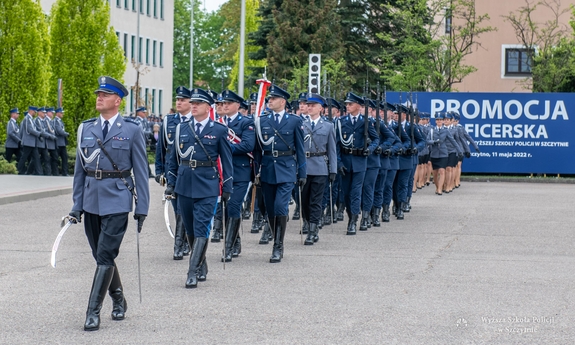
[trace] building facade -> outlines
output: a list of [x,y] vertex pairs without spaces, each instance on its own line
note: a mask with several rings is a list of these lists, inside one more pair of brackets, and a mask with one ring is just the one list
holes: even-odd
[[[138,105],[145,105],[148,109],[148,114],[158,116],[167,114],[172,106],[173,60],[174,0],[108,0],[110,8],[110,24],[115,31],[126,58],[126,70],[124,76],[124,83],[131,93],[126,99],[125,115],[133,114]],[[41,0],[41,4],[45,13],[49,13],[52,6],[57,0]],[[138,69],[139,65],[139,80],[140,90],[138,98],[135,85],[138,78]],[[138,35],[138,15],[139,17],[139,38]],[[140,100],[136,106],[136,98]]]

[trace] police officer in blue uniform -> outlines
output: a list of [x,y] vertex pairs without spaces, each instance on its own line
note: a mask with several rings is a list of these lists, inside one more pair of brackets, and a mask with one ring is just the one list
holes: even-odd
[[[22,154],[18,164],[18,169],[19,175],[30,174],[30,170],[35,175],[42,175],[42,168],[40,162],[39,154],[37,146],[41,135],[41,130],[37,128],[33,117],[37,111],[37,107],[33,106],[28,106],[28,112],[21,123],[21,134]],[[26,167],[26,163],[28,163],[28,167]]]
[[290,94],[277,86],[272,84],[269,90],[269,99],[268,106],[271,111],[268,115],[256,116],[255,121],[259,145],[254,152],[255,158],[261,167],[260,174],[261,185],[270,228],[273,233],[274,244],[270,263],[279,263],[283,257],[284,239],[287,223],[289,202],[292,189],[305,184],[306,180],[306,160],[304,148],[302,120],[299,116],[285,112],[286,105],[290,98]]
[[435,194],[439,195],[443,195],[443,188],[446,177],[445,171],[448,165],[449,150],[447,145],[448,141],[457,153],[462,153],[461,149],[448,129],[442,124],[447,114],[444,112],[437,112],[435,115],[436,127],[430,129],[427,139],[427,142],[430,147],[430,157],[432,164],[434,179],[434,183],[436,186],[436,190]]
[[[459,136],[463,142],[463,147],[465,152],[464,154],[465,158],[471,158],[471,153],[469,149],[469,142],[473,146],[476,152],[479,153],[480,149],[470,135],[460,123],[460,116],[457,112],[453,112],[454,121],[454,125],[457,129],[459,133]],[[455,188],[459,188],[460,184],[460,180],[463,158],[462,156],[459,161],[456,173],[457,175],[455,181]]]
[[[192,90],[190,101],[192,105],[191,113],[194,120],[182,122],[176,126],[174,149],[168,158],[169,162],[168,185],[164,194],[170,195],[177,194],[180,209],[188,236],[188,242],[193,238],[193,243],[190,243],[191,251],[187,278],[185,288],[197,288],[198,276],[202,271],[207,275],[206,253],[211,225],[216,211],[218,197],[220,193],[220,179],[223,185],[221,196],[221,202],[226,203],[231,195],[233,179],[232,154],[226,126],[209,118],[210,107],[215,102],[207,91],[197,88]],[[217,163],[218,157],[221,163],[223,177],[220,173]]]
[[[45,106],[38,109],[36,118],[34,120],[36,127],[41,133],[38,141],[37,142],[37,146],[40,159],[40,163],[43,167],[43,175],[47,176],[51,175],[51,169],[50,156],[48,150],[48,146],[47,142],[52,139],[53,136],[49,133],[45,120]],[[31,172],[31,168],[27,171]]]
[[418,157],[420,151],[424,151],[427,146],[426,141],[426,137],[421,130],[419,125],[416,121],[416,112],[413,108],[408,112],[409,120],[406,117],[406,126],[408,131],[408,135],[413,138],[412,145],[410,152],[412,160],[412,166],[408,180],[406,201],[403,203],[402,208],[403,212],[409,213],[411,209],[410,201],[413,193],[414,181],[415,174],[419,160]]
[[306,170],[307,176],[305,185],[302,187],[301,198],[302,203],[301,207],[303,219],[310,225],[304,245],[312,245],[319,240],[318,233],[323,211],[322,204],[328,178],[331,183],[335,180],[337,169],[337,159],[335,143],[335,136],[333,124],[319,116],[324,106],[325,107],[327,102],[324,97],[318,94],[308,93],[306,99],[306,110],[310,118],[303,123],[304,127],[304,139],[306,156],[307,160],[306,165]]
[[62,119],[64,111],[61,107],[55,110],[56,114],[54,121],[54,127],[56,134],[57,139],[56,141],[57,149],[57,153],[62,162],[61,164],[62,176],[68,176],[68,160],[67,145],[69,133],[65,131],[65,127]]
[[[367,157],[367,167],[362,187],[362,196],[361,201],[362,217],[359,230],[364,231],[371,227],[371,210],[373,205],[374,189],[381,165],[380,156],[383,153],[381,137],[378,132],[380,142],[373,152]],[[368,118],[370,127],[375,127],[376,119],[375,120],[376,105],[375,101],[367,98],[368,106]]]
[[59,157],[57,151],[57,137],[54,122],[54,107],[46,107],[46,114],[44,120],[46,131],[50,136],[46,141],[46,146],[50,157],[50,161],[51,171],[53,176],[59,176],[59,166],[58,161]]
[[[184,119],[190,120],[192,118],[191,113],[191,104],[190,102],[191,94],[190,90],[183,86],[176,87],[176,114],[167,114],[164,118],[159,131],[161,136],[156,145],[155,168],[155,180],[163,187],[166,183],[169,170],[168,164],[169,158],[174,150],[173,144],[177,125]],[[186,238],[186,232],[182,216],[179,207],[177,196],[171,200],[176,219],[176,224],[174,236],[174,245],[173,260],[182,260],[184,256],[189,255],[190,247]],[[190,242],[193,242],[193,237]]]
[[19,126],[17,120],[20,114],[17,107],[10,110],[10,118],[7,124],[7,128],[6,130],[7,136],[5,144],[5,157],[8,162],[10,162],[14,154],[16,158],[16,162],[19,162],[21,154],[20,150],[21,144],[21,134]]
[[149,188],[147,172],[148,164],[144,136],[137,124],[120,116],[118,112],[122,99],[128,92],[124,85],[111,77],[103,76],[98,79],[99,87],[96,91],[96,109],[101,116],[83,122],[78,129],[78,139],[73,186],[73,207],[69,215],[73,221],[80,222],[83,213],[85,232],[97,264],[87,309],[84,330],[89,331],[99,330],[100,321],[100,310],[107,290],[113,301],[112,319],[117,320],[124,319],[127,308],[119,273],[115,262],[120,246],[128,225],[128,215],[133,209],[133,198],[136,202],[134,217],[138,223],[139,232],[147,215],[149,204]]
[[379,143],[379,137],[374,127],[368,124],[368,138],[365,137],[365,121],[368,121],[361,112],[365,100],[351,92],[349,92],[346,97],[345,103],[348,114],[340,118],[336,122],[336,133],[338,164],[338,170],[342,176],[342,186],[348,218],[347,235],[356,235],[357,223],[361,208],[361,195],[363,182],[367,168],[367,157],[374,152]]
[[239,108],[244,101],[242,97],[229,90],[222,91],[223,102],[222,116],[224,114],[224,120],[228,127],[230,145],[232,152],[233,178],[233,192],[227,205],[227,210],[225,249],[223,260],[227,262],[232,261],[232,257],[238,257],[241,251],[241,240],[239,234],[239,230],[241,222],[241,210],[242,204],[252,177],[252,162],[253,152],[255,145],[255,134],[253,120],[239,114]]

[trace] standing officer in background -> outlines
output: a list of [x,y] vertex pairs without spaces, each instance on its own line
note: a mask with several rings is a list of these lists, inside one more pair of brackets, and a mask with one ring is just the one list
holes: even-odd
[[307,177],[305,185],[302,187],[301,196],[302,205],[301,207],[303,219],[310,225],[304,245],[312,245],[319,240],[318,236],[319,225],[322,220],[323,207],[322,206],[323,198],[328,178],[332,183],[335,179],[337,170],[337,160],[335,144],[335,136],[332,123],[323,119],[320,115],[326,104],[325,98],[318,94],[308,93],[306,100],[306,110],[311,119],[304,121],[304,141],[307,161],[306,166]]
[[7,125],[7,131],[6,129],[7,136],[5,144],[5,157],[8,162],[10,162],[14,154],[16,157],[16,162],[20,162],[21,151],[20,153],[21,139],[21,135],[19,126],[16,120],[18,119],[19,115],[18,108],[14,108],[10,110],[10,118]]
[[[30,174],[26,172],[32,170],[34,175],[42,175],[42,171],[37,144],[40,139],[41,131],[37,128],[33,117],[37,111],[37,107],[29,106],[28,111],[21,123],[21,130],[20,128],[21,135],[22,153],[18,165],[18,169],[19,175]],[[30,161],[27,168],[26,165],[30,157]]]
[[62,172],[62,176],[68,176],[68,164],[67,143],[67,139],[69,135],[65,130],[64,124],[62,120],[64,110],[61,108],[56,108],[56,116],[54,120],[54,127],[56,134],[57,139],[56,141],[57,147],[57,151],[58,155],[62,161],[61,166]]
[[57,148],[57,137],[53,118],[54,110],[53,106],[46,109],[46,115],[44,119],[46,131],[51,137],[46,140],[46,144],[48,152],[50,157],[50,161],[51,171],[53,176],[59,176],[59,166]]
[[[151,139],[152,133],[152,129],[146,116],[146,110],[148,110],[144,107],[141,107],[136,110],[136,114],[135,121],[139,126],[143,132],[144,133],[144,137],[146,141],[146,146],[148,146]],[[148,167],[148,174],[149,178],[155,178],[154,174],[152,172],[150,167]]]
[[229,138],[232,154],[233,176],[233,191],[226,209],[226,232],[224,257],[221,259],[227,262],[232,261],[232,257],[238,257],[241,251],[241,242],[239,234],[239,230],[241,222],[241,209],[243,200],[251,180],[252,172],[252,159],[250,156],[255,148],[255,134],[252,120],[239,114],[239,108],[244,101],[242,97],[229,90],[224,90],[222,93],[223,100],[222,115],[225,115],[224,120],[228,127]]
[[[51,134],[48,133],[44,119],[45,117],[45,108],[43,107],[38,109],[37,115],[34,121],[36,127],[40,132],[40,136],[37,142],[38,151],[40,159],[40,163],[43,168],[43,175],[47,176],[51,175],[51,169],[50,158],[47,147],[47,140],[51,139]],[[31,170],[29,167],[28,171],[30,174]]]
[[[178,201],[190,244],[191,250],[187,279],[185,284],[186,288],[196,288],[200,274],[204,281],[208,271],[205,259],[208,243],[208,239],[212,223],[216,210],[218,197],[220,193],[220,178],[223,184],[221,198],[222,203],[227,203],[232,191],[233,176],[232,157],[231,147],[228,140],[228,132],[226,126],[209,118],[209,112],[214,101],[210,94],[202,89],[196,88],[192,92],[190,101],[192,105],[191,112],[194,120],[183,122],[177,125],[174,143],[174,149],[168,158],[169,162],[168,185],[164,194],[169,195],[177,194]],[[218,170],[217,160],[219,156],[221,164],[223,177]]]
[[344,197],[348,218],[347,235],[356,235],[357,223],[361,208],[361,203],[362,187],[367,167],[367,157],[374,152],[379,143],[379,139],[374,127],[368,123],[368,137],[365,136],[365,121],[369,120],[360,113],[365,100],[351,92],[346,95],[345,101],[348,115],[339,118],[336,122],[336,132],[338,164],[338,170],[342,176],[342,190]]
[[286,105],[290,98],[290,94],[277,86],[272,84],[269,90],[269,99],[268,106],[271,111],[267,116],[255,114],[255,122],[259,143],[254,152],[255,158],[261,168],[260,174],[261,186],[269,222],[269,226],[274,238],[274,244],[270,263],[277,263],[282,261],[284,246],[284,239],[287,223],[290,196],[294,187],[298,188],[306,184],[306,160],[304,148],[302,121],[300,117],[286,112]]
[[[176,114],[169,114],[164,117],[160,130],[160,136],[156,146],[155,169],[156,176],[154,180],[162,186],[166,183],[169,170],[168,164],[169,158],[174,149],[174,141],[177,125],[181,122],[188,121],[192,119],[191,111],[192,105],[190,102],[191,94],[190,90],[183,86],[176,87]],[[186,237],[186,233],[183,220],[179,206],[177,197],[171,200],[176,219],[176,224],[174,238],[174,247],[173,260],[182,260],[184,256],[189,254],[190,248]]]
[[83,213],[85,232],[97,265],[89,299],[84,330],[89,331],[99,330],[100,312],[105,295],[108,290],[113,303],[112,320],[124,320],[127,305],[115,260],[128,225],[128,215],[133,209],[132,199],[136,201],[134,216],[138,223],[138,232],[140,231],[147,214],[149,205],[149,187],[146,167],[148,166],[144,136],[137,124],[130,120],[125,120],[118,112],[122,99],[128,92],[124,85],[111,77],[103,76],[98,79],[99,87],[96,91],[96,110],[100,113],[99,117],[84,121],[78,128],[78,141],[73,186],[73,207],[69,215],[74,222],[80,222]]

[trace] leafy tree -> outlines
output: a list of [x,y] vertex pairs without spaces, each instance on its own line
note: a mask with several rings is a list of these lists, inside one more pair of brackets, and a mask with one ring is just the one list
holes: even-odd
[[36,1],[30,0],[15,1],[11,0],[0,0],[0,81],[0,113],[0,140],[5,140],[6,136],[5,129],[9,118],[8,110],[15,106],[24,109],[31,105],[46,105],[50,68],[48,63],[50,54],[50,47],[47,26],[47,20],[42,12],[41,6]]
[[[219,13],[219,11],[207,13],[201,10],[200,1],[195,0],[194,7],[194,85],[202,87],[221,85],[222,76],[227,75],[230,69],[231,61],[221,61],[221,56],[213,50],[223,45],[222,38],[222,30],[225,20]],[[190,19],[191,0],[176,0],[174,12],[174,49],[173,92],[177,86],[189,84],[190,62]]]
[[96,96],[93,91],[97,88],[97,77],[107,75],[122,81],[126,63],[123,52],[114,30],[110,25],[110,11],[108,2],[97,0],[58,0],[52,8],[50,32],[52,45],[50,62],[53,72],[50,84],[50,101],[55,103],[57,95],[57,79],[62,79],[64,88],[63,97],[63,106],[66,112],[64,120],[71,135],[69,139],[72,146],[76,140],[75,133],[78,125],[84,120],[97,115],[95,108]]
[[[520,81],[521,87],[536,92],[575,92],[575,43],[574,39],[575,23],[571,20],[571,33],[568,27],[562,24],[561,17],[570,11],[568,6],[563,7],[560,0],[554,0],[532,1],[526,0],[525,5],[503,17],[511,24],[519,41],[525,47],[532,75]],[[538,14],[541,10],[551,12],[551,19],[544,22],[537,22]],[[573,16],[575,16],[575,9],[571,9]]]

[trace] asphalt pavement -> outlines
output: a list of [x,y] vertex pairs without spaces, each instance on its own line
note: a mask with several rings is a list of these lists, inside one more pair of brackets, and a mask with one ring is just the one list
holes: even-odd
[[0,175],[0,316],[0,344],[378,344],[573,344],[575,336],[571,322],[575,319],[575,281],[574,212],[575,186],[558,184],[500,183],[465,183],[453,193],[436,196],[432,186],[419,190],[412,198],[413,210],[401,221],[395,220],[351,237],[345,235],[346,221],[320,230],[320,241],[312,246],[303,246],[298,231],[299,221],[289,220],[284,260],[278,264],[270,264],[271,245],[258,245],[260,234],[250,234],[251,219],[243,222],[241,256],[224,266],[220,261],[223,243],[209,245],[207,257],[209,265],[208,281],[199,283],[198,289],[184,289],[188,262],[172,260],[173,240],[165,229],[161,199],[162,189],[150,179],[152,205],[140,239],[142,303],[139,303],[135,222],[131,219],[117,262],[123,280],[128,306],[126,320],[111,321],[111,300],[106,296],[99,332],[83,332],[83,324],[95,265],[81,225],[73,225],[64,236],[58,252],[56,269],[50,266],[50,252],[62,218],[71,208],[71,178],[47,177],[63,186],[51,196],[1,202],[20,193],[5,190],[3,186],[25,184],[19,190],[33,190],[34,177],[4,181]]

